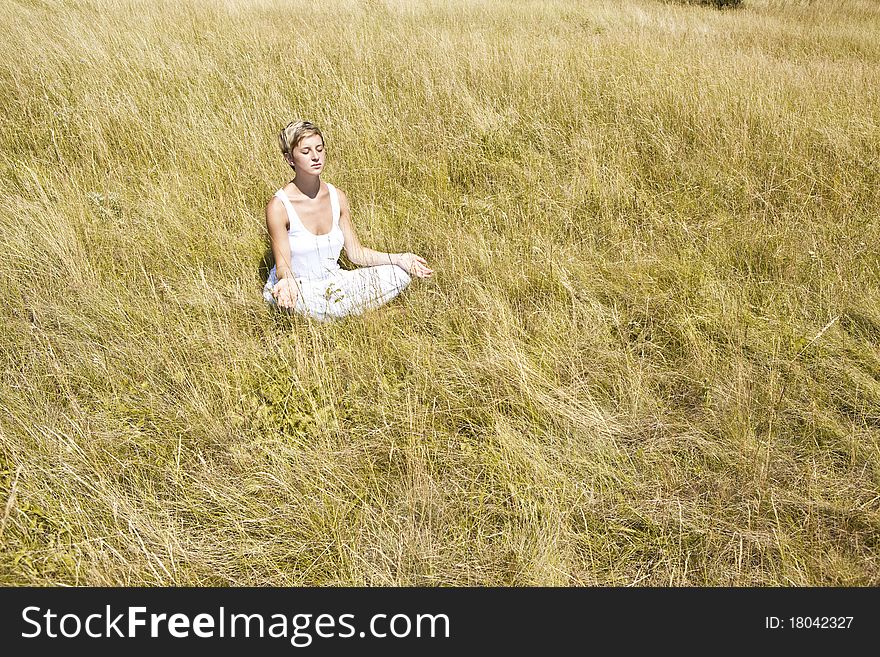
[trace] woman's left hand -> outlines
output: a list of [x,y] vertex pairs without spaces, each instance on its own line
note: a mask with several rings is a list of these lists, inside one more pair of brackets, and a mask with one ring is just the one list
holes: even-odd
[[429,277],[433,274],[433,270],[428,267],[426,261],[421,257],[413,253],[403,253],[397,255],[395,264],[403,269],[411,275],[423,278]]

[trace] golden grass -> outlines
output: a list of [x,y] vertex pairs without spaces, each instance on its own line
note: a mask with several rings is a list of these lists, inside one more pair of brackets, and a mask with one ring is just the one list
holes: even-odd
[[[11,585],[877,585],[880,581],[880,190],[880,10],[876,2],[750,2],[727,12],[666,2],[300,2],[8,1],[0,55],[0,359],[0,583]],[[384,309],[326,327],[268,312],[260,298],[267,239],[261,210],[288,175],[275,143],[277,129],[298,116],[316,121],[328,136],[328,178],[348,193],[362,240],[376,249],[422,253],[437,272]]]

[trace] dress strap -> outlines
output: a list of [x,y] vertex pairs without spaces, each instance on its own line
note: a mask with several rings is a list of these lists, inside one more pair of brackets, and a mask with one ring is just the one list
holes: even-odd
[[337,190],[332,184],[328,183],[327,184],[330,196],[331,204],[333,226],[338,226],[340,217],[340,205]]
[[275,194],[282,202],[287,212],[290,227],[289,230],[293,230],[295,225],[301,225],[299,218],[289,198],[282,188],[278,190]]

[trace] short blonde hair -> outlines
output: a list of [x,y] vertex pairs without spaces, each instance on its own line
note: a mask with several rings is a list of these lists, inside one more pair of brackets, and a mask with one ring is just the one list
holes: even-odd
[[279,135],[279,140],[282,153],[286,156],[290,156],[293,149],[305,138],[314,135],[321,137],[323,143],[324,138],[320,129],[311,122],[301,120],[290,123],[282,129]]

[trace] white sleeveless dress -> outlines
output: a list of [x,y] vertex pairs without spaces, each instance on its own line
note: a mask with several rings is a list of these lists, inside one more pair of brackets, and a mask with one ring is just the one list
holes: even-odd
[[[410,284],[411,276],[400,267],[390,264],[346,270],[339,266],[338,259],[344,244],[344,237],[339,225],[340,209],[337,190],[328,182],[332,213],[332,228],[327,234],[316,235],[305,228],[284,190],[280,189],[275,194],[285,206],[289,222],[288,236],[290,247],[292,271],[299,291],[294,312],[325,322],[377,308],[394,298]],[[271,290],[277,282],[276,267],[272,267],[263,290],[263,297],[271,305],[277,304]]]

